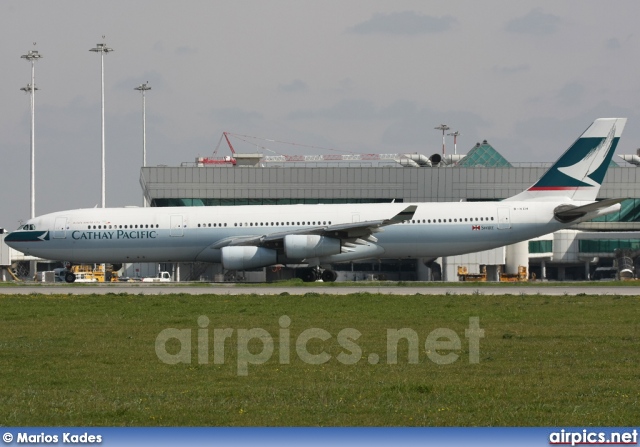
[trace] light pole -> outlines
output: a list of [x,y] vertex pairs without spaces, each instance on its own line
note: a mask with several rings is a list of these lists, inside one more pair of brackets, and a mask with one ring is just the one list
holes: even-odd
[[[133,89],[140,91],[142,96],[142,113],[143,135],[143,151],[142,166],[146,168],[146,103],[145,92],[152,88],[145,83]],[[143,190],[143,207],[147,207],[147,201]]]
[[31,62],[31,83],[20,89],[30,93],[31,125],[31,134],[30,138],[31,148],[31,211],[30,209],[31,218],[35,218],[35,90],[38,90],[35,86],[35,61],[42,57],[37,50],[30,50],[27,54],[20,56],[30,62]]
[[452,133],[448,133],[447,135],[455,137],[454,138],[454,154],[457,154],[457,136],[461,135],[459,131],[456,131]]
[[101,57],[101,98],[102,138],[102,183],[101,200],[102,208],[104,208],[106,200],[105,198],[106,182],[105,157],[105,120],[104,97],[104,54],[114,51],[112,48],[107,47],[105,43],[98,43],[95,48],[90,49],[89,51],[100,53]]
[[442,132],[442,153],[444,156],[445,152],[445,131],[450,129],[450,127],[445,124],[441,124],[441,125],[434,128],[434,129],[443,131]]

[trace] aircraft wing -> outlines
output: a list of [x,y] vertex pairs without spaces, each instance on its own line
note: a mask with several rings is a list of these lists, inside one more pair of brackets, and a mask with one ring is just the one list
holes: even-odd
[[348,242],[352,242],[362,239],[366,239],[372,242],[378,241],[372,234],[382,231],[382,227],[403,222],[412,218],[418,206],[410,205],[402,211],[390,218],[386,219],[375,220],[329,225],[300,228],[293,230],[266,234],[262,235],[234,236],[219,240],[210,247],[216,249],[228,246],[265,246],[267,247],[278,246],[287,235],[317,235],[340,239]]

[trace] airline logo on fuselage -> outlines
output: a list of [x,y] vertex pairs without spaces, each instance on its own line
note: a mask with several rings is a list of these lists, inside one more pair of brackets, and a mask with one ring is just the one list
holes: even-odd
[[72,239],[77,240],[111,240],[134,239],[154,239],[158,237],[157,231],[153,230],[118,230],[116,231],[73,231],[71,234]]

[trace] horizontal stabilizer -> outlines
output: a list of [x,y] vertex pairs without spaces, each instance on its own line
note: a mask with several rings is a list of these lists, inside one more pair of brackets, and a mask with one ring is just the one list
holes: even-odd
[[590,213],[608,208],[621,202],[627,199],[621,198],[614,199],[608,199],[581,206],[565,205],[561,205],[554,210],[554,215],[557,220],[564,223],[568,223],[579,219]]

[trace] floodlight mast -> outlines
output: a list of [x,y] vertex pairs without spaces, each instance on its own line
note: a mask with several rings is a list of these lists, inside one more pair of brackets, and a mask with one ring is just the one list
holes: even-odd
[[456,132],[449,133],[446,135],[453,136],[454,140],[454,154],[457,154],[457,136],[459,136],[462,134],[458,131],[454,131]]
[[[146,103],[145,92],[151,89],[147,82],[133,89],[140,91],[142,95],[142,113],[143,135],[143,151],[142,166],[146,168]],[[143,191],[143,208],[148,206],[146,198]]]
[[101,57],[101,104],[102,136],[102,177],[101,200],[102,209],[106,207],[106,180],[105,157],[105,111],[104,104],[105,100],[104,89],[104,54],[114,51],[112,48],[107,47],[105,43],[98,43],[95,48],[91,48],[89,51],[100,53]]
[[32,220],[35,216],[35,90],[38,90],[35,86],[35,62],[43,56],[36,50],[31,50],[26,54],[20,57],[30,62],[31,62],[31,83],[20,89],[23,91],[30,93],[31,129],[30,143],[31,147],[31,165],[30,169],[31,173],[31,207],[30,212]]
[[442,154],[445,155],[445,131],[450,129],[450,127],[448,125],[444,124],[440,124],[440,125],[434,128],[434,129],[443,131],[442,132]]

